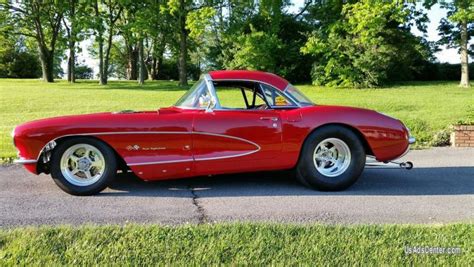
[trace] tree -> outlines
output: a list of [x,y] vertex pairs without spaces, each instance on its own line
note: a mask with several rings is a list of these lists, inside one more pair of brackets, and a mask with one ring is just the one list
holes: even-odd
[[175,20],[175,24],[178,32],[179,48],[179,59],[178,63],[179,77],[179,86],[188,86],[187,78],[188,80],[187,73],[188,47],[188,31],[186,28],[186,19],[190,10],[193,6],[193,0],[169,0],[167,4],[169,5],[167,10],[172,16]]
[[458,48],[460,53],[461,63],[461,74],[460,87],[470,87],[469,76],[469,54],[472,54],[473,48],[469,49],[469,41],[474,34],[474,0],[454,0],[452,1],[441,1],[440,3],[443,8],[447,9],[447,18],[442,19],[438,28],[441,37],[438,43],[446,45],[450,48]]
[[91,20],[92,24],[92,29],[94,30],[96,39],[98,46],[99,68],[99,83],[102,85],[107,85],[109,74],[109,65],[113,38],[117,33],[116,24],[117,20],[122,16],[123,6],[120,1],[110,0],[104,0],[100,1],[98,0],[93,2],[93,8],[95,15]]
[[36,78],[41,77],[41,66],[36,53],[28,48],[25,41],[25,37],[16,35],[4,35],[0,37],[0,78]]
[[67,45],[69,52],[67,64],[67,78],[68,82],[74,83],[76,75],[74,74],[75,70],[76,63],[75,62],[76,44],[84,39],[85,34],[84,33],[87,23],[88,16],[88,11],[90,11],[91,7],[89,3],[77,0],[67,0],[65,4],[63,23],[66,33]]
[[[325,27],[320,27],[311,35],[306,44],[301,50],[304,54],[313,55],[316,60],[313,66],[313,83],[332,86],[369,87],[379,86],[387,82],[390,78],[392,73],[397,72],[396,66],[402,66],[408,70],[414,65],[415,54],[425,59],[426,55],[421,55],[424,46],[420,46],[421,39],[414,37],[410,31],[410,27],[414,20],[426,21],[426,17],[422,13],[417,13],[407,4],[395,1],[391,2],[365,0],[352,3],[335,6],[341,8],[341,18],[337,19],[337,13],[334,17],[329,16]],[[420,15],[419,19],[414,15]]]
[[93,69],[85,65],[76,65],[75,68],[75,72],[74,72],[76,80],[77,79],[92,79],[93,77]]
[[34,38],[37,43],[38,51],[42,69],[43,80],[47,82],[54,82],[54,62],[58,39],[61,39],[61,26],[64,13],[64,4],[60,1],[5,1],[0,4],[0,12],[5,13],[9,13],[8,20],[2,22],[1,31],[5,34],[21,35]]
[[229,68],[263,70],[273,72],[277,70],[278,59],[283,47],[283,42],[278,36],[281,21],[283,17],[283,7],[287,5],[282,1],[262,0],[259,4],[256,13],[251,18],[247,25],[249,32],[244,34],[240,33],[233,38],[233,45],[229,52],[233,55],[231,60],[225,61],[224,66]]
[[203,9],[214,7],[214,9],[219,2],[209,1],[204,1],[180,0],[168,0],[166,7],[162,8],[164,12],[169,14],[174,20],[170,24],[178,33],[178,41],[177,45],[178,57],[179,85],[183,86],[187,86],[188,72],[187,67],[189,56],[189,32],[190,30],[188,22],[189,16]]
[[253,30],[250,34],[243,35],[237,38],[235,45],[231,52],[234,56],[232,60],[224,64],[225,67],[231,69],[239,69],[262,70],[272,72],[276,72],[277,63],[277,59],[276,59],[281,52],[282,44],[281,40],[274,34],[266,33],[262,31],[257,31]]

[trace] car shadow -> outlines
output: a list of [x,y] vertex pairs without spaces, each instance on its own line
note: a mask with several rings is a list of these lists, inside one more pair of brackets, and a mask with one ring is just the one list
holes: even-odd
[[[210,177],[197,177],[184,179],[147,182],[143,181],[131,174],[119,174],[109,188],[98,196],[112,196],[116,195],[125,196],[187,197],[191,194],[197,194],[201,197],[267,196],[306,196],[331,195],[335,196],[358,195],[384,196],[417,195],[451,195],[474,194],[474,167],[439,167],[437,168],[415,168],[411,170],[395,169],[370,169],[366,168],[356,184],[344,191],[336,192],[323,192],[310,189],[299,184],[290,172],[264,172],[214,176]],[[178,194],[178,191],[188,191],[189,194]]]

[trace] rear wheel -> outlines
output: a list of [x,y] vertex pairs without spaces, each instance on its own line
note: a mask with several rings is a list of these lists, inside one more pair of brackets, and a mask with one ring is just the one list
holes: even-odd
[[51,158],[51,174],[55,182],[61,189],[70,194],[77,195],[91,195],[96,194],[105,189],[115,176],[117,168],[117,165],[114,153],[108,146],[98,140],[81,137],[67,140],[59,144],[54,151]]
[[304,143],[299,161],[296,170],[298,180],[307,186],[324,191],[331,191],[344,190],[356,182],[363,170],[365,165],[365,151],[363,146],[357,135],[349,129],[339,126],[327,126],[316,131],[311,134]]

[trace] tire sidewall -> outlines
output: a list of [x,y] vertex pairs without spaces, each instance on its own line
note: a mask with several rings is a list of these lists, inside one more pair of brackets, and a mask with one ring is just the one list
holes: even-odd
[[[365,151],[358,136],[348,129],[343,127],[335,126],[329,126],[317,130],[310,135],[305,142],[303,147],[302,152],[298,166],[298,175],[312,187],[322,190],[332,191],[333,190],[342,190],[353,184],[358,178],[364,169],[365,163]],[[336,138],[342,140],[349,148],[351,155],[351,161],[345,172],[335,177],[329,177],[322,174],[317,170],[314,164],[313,153],[319,143],[328,138]]]
[[[100,192],[108,186],[115,176],[117,168],[115,154],[107,145],[100,141],[92,138],[81,137],[79,138],[72,138],[58,144],[54,150],[51,157],[51,175],[55,183],[63,190],[70,194],[77,195],[92,195]],[[85,186],[78,186],[70,183],[62,174],[60,165],[61,157],[68,148],[77,144],[87,144],[95,147],[103,154],[105,163],[105,169],[103,175],[98,181],[91,185]]]

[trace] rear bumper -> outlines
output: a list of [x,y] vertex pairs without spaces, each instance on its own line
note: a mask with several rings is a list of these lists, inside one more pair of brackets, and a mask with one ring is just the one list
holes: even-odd
[[37,160],[35,159],[28,159],[20,158],[13,161],[16,164],[36,164],[37,162]]
[[14,159],[14,164],[20,164],[24,166],[28,171],[34,174],[39,174],[37,170],[37,162],[39,162],[35,159],[30,159],[20,158],[15,160]]
[[416,138],[412,136],[410,136],[408,140],[409,144],[414,144],[416,142]]

